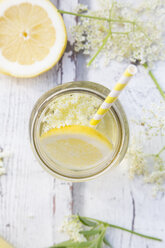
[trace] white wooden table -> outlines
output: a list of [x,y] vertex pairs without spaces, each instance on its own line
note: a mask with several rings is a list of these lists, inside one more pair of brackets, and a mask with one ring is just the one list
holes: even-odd
[[[150,235],[154,235],[165,239],[165,196],[162,192],[157,198],[152,198],[151,186],[144,184],[141,179],[130,180],[127,172],[122,164],[113,170],[93,181],[73,184],[55,179],[41,168],[34,156],[30,147],[28,131],[28,123],[31,111],[36,100],[44,93],[57,85],[67,82],[77,80],[87,80],[100,83],[111,88],[127,65],[123,63],[119,64],[113,61],[108,67],[99,69],[86,69],[86,62],[84,56],[80,55],[77,57],[73,52],[70,42],[67,51],[59,64],[50,71],[34,79],[17,79],[0,75],[0,145],[6,150],[11,151],[12,155],[8,161],[6,161],[7,175],[0,177],[0,235],[10,242],[17,248],[45,248],[51,246],[53,243],[61,241],[64,237],[58,231],[64,217],[72,213],[98,218]],[[147,74],[141,69],[139,74],[132,81],[120,98],[129,119],[138,119],[144,106],[151,103],[155,99],[159,99],[160,95]],[[119,231],[111,230],[109,237],[114,248],[164,248],[165,244],[147,240]],[[73,10],[79,0],[63,0],[59,1],[53,0],[57,7],[67,10]],[[164,73],[165,63],[158,63],[154,72],[162,86],[164,82]],[[75,23],[75,17],[65,16],[64,18],[67,28]],[[132,130],[138,132],[138,127],[131,124]],[[154,146],[156,147],[160,145],[161,139]],[[91,5],[96,1],[92,0],[90,2]],[[68,39],[71,41],[70,34]],[[88,1],[80,1],[84,3]]]

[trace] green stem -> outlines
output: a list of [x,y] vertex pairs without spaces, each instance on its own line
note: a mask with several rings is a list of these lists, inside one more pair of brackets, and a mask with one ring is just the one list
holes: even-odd
[[112,34],[122,34],[127,35],[131,32],[112,32]]
[[130,233],[144,238],[150,239],[161,242],[163,240],[161,239],[154,237],[146,235],[136,232],[133,231],[122,227],[110,224],[109,223],[109,227],[116,228],[114,229],[119,229]]
[[101,17],[92,16],[83,14],[80,14],[72,12],[62,10],[58,10],[59,13],[63,14],[67,14],[75,16],[88,18],[91,19],[106,21],[110,22],[125,23],[129,23],[134,24],[136,23],[128,20],[118,20],[112,19]]
[[[112,12],[114,3],[112,0],[112,4],[111,7],[109,11],[109,19],[111,19]],[[112,31],[111,22],[109,22],[109,30],[111,33],[112,35]]]
[[157,155],[157,156],[161,156],[160,155],[165,149],[165,145],[159,152]]
[[103,41],[101,46],[99,48],[95,54],[92,58],[87,65],[88,66],[90,66],[95,59],[104,47],[107,42],[107,41],[111,34],[111,31],[109,31],[107,35]]
[[[160,93],[164,100],[165,100],[165,94],[158,82],[154,75],[153,74],[151,70],[149,70],[148,73],[151,78],[155,84]],[[146,62],[144,65],[143,63],[144,68],[147,69],[148,69],[148,66]]]
[[86,217],[82,217],[88,219],[92,221],[94,221],[98,223],[103,224],[112,228],[119,229],[130,233],[144,238],[151,239],[157,241],[162,242],[162,239],[146,235],[136,232],[133,231],[122,227],[120,226],[115,225],[107,223],[108,222],[104,222],[93,218]]

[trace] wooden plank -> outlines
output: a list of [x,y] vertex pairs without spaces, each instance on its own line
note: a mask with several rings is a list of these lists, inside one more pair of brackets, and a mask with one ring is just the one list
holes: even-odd
[[2,236],[8,240],[17,248],[31,247],[32,243],[36,247],[46,246],[52,243],[51,226],[51,213],[50,206],[51,200],[50,193],[52,189],[53,178],[43,170],[35,159],[30,148],[28,130],[28,123],[31,110],[36,100],[45,92],[53,87],[56,80],[54,73],[50,72],[37,78],[29,80],[25,80],[15,79],[0,75],[0,107],[1,146],[12,153],[11,158],[4,161],[7,168],[7,175],[0,178],[0,232]]
[[[56,85],[67,81],[71,81],[75,79],[76,65],[76,61],[72,60],[73,56],[70,46],[68,51],[58,65],[50,71],[34,79],[16,79],[0,75],[0,102],[1,108],[0,112],[1,144],[4,148],[12,152],[13,156],[8,160],[7,167],[7,175],[0,178],[0,233],[17,248],[32,247],[38,248],[45,247],[52,244],[57,241],[58,235],[57,229],[65,214],[71,214],[72,210],[72,184],[63,182],[55,179],[44,171],[38,164],[33,155],[29,144],[28,129],[28,123],[32,107],[38,98],[44,93]],[[68,5],[67,1],[60,2],[56,1],[51,1],[57,6],[70,9],[78,2],[76,1]],[[66,17],[67,29],[70,22],[75,22],[75,18],[71,18]]]
[[[133,181],[130,180],[126,168],[126,164],[124,161],[122,164],[105,174],[95,180],[74,185],[73,194],[74,205],[73,212],[82,215],[101,219],[117,225],[121,225],[133,230],[162,238],[165,238],[165,227],[164,223],[165,215],[163,209],[165,206],[165,195],[161,192],[156,199],[152,197],[152,186],[144,184],[141,178],[138,178]],[[126,112],[128,118],[130,122],[131,137],[139,132],[139,128],[130,121],[133,119],[138,120],[142,117],[143,107],[148,108],[153,101],[158,103],[161,98],[159,93],[150,79],[143,69],[144,68],[140,68],[140,72],[136,76],[129,84],[125,91],[121,94],[120,99]],[[100,83],[111,89],[119,78],[121,74],[128,65],[125,63],[118,63],[113,61],[109,66],[102,68],[86,68],[85,56],[79,54],[79,58],[77,68],[77,80],[87,80]],[[165,242],[161,243],[148,240],[122,232],[122,231],[111,229],[108,234],[108,237],[111,242],[113,247],[122,248],[135,248],[144,247],[161,248],[165,246]],[[160,83],[163,87],[163,74],[165,63],[159,63],[155,72],[158,77]],[[158,137],[154,145],[152,141],[148,143],[148,149],[157,151],[158,147],[162,146],[165,141],[159,138]],[[97,8],[96,1],[92,0],[89,3],[91,8]],[[145,144],[144,137],[141,137],[141,138]]]
[[[141,178],[131,181],[125,168],[126,166],[126,162],[121,164],[106,174],[93,181],[84,183],[76,184],[74,187],[73,193],[74,205],[73,212],[81,215],[99,218],[114,224],[123,226],[149,235],[153,235],[161,238],[165,237],[165,227],[164,223],[165,215],[163,209],[165,205],[165,198],[163,193],[160,193],[156,200],[152,195],[152,186],[144,184]],[[141,119],[143,107],[150,107],[154,95],[155,102],[159,102],[160,97],[159,93],[148,76],[143,69],[140,69],[140,73],[131,81],[123,93],[121,94],[120,99],[126,112],[128,119],[130,122],[131,137],[139,132],[140,128],[131,122],[132,119],[137,120]],[[78,62],[77,72],[78,80],[87,80],[100,83],[107,87],[112,88],[121,74],[127,66],[127,64],[119,64],[114,62],[105,68],[99,68],[95,69],[91,67],[90,69],[85,67],[85,62],[81,57],[81,66]],[[145,247],[162,248],[165,244],[144,239],[116,230],[111,230],[109,233],[109,237],[112,242],[113,247],[126,248],[124,247],[134,248]],[[157,151],[158,147],[163,147],[164,139],[157,137],[155,143],[146,140],[149,150],[153,152]],[[163,77],[163,72],[160,77],[161,69],[155,74],[159,74],[160,80]],[[143,135],[141,138],[145,144],[145,141]]]
[[33,247],[37,248],[46,247],[53,243],[52,226],[52,193],[54,185],[54,178],[43,170],[35,159],[30,147],[29,141],[28,126],[29,119],[32,108],[37,99],[44,93],[58,84],[58,66],[50,71],[40,76],[33,79],[17,79],[10,77],[0,75],[0,121],[1,135],[0,142],[2,147],[6,150],[10,151],[12,155],[10,159],[4,161],[7,168],[7,175],[0,177],[0,233],[5,239],[10,241],[16,248],[22,248]]
[[[54,180],[54,188],[55,190],[53,198],[54,211],[53,222],[53,236],[54,242],[59,242],[65,239],[65,235],[59,232],[59,228],[63,221],[65,216],[72,214],[73,203],[72,196],[72,183],[66,182],[59,180],[55,179],[57,180]],[[66,29],[68,30],[68,43],[66,51],[60,64],[60,68],[59,72],[61,76],[60,77],[59,82],[64,83],[77,80],[76,79],[76,66],[77,62],[76,60],[76,56],[73,50],[73,41],[69,31],[70,27],[71,26],[75,24],[77,18],[65,15],[64,16],[64,21],[66,25]],[[64,0],[58,2],[58,8],[66,10],[71,11],[76,7],[78,1],[77,0],[71,1]]]
[[[12,153],[11,159],[5,160],[5,162],[7,169],[7,175],[0,178],[0,232],[2,236],[8,240],[17,248],[31,247],[32,243],[35,247],[41,247],[46,245],[52,243],[52,237],[51,233],[50,194],[52,187],[53,178],[43,170],[35,159],[32,153],[29,142],[28,125],[31,110],[36,100],[45,92],[53,87],[55,80],[54,73],[47,73],[37,78],[29,80],[14,79],[9,77],[0,75],[0,103],[1,107],[0,110],[1,146]],[[46,232],[45,236],[42,234]]]

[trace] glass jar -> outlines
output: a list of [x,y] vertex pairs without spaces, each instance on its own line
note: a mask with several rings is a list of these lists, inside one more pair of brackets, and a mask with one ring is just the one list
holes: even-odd
[[95,178],[105,172],[109,169],[117,165],[121,162],[124,157],[128,147],[129,137],[129,128],[126,116],[124,111],[118,99],[113,105],[108,112],[111,116],[113,118],[113,122],[115,126],[116,138],[113,154],[109,160],[104,161],[97,166],[93,168],[88,168],[80,170],[68,169],[59,166],[46,158],[39,145],[40,129],[43,117],[43,113],[45,113],[47,108],[49,104],[60,96],[62,96],[66,94],[79,93],[89,94],[100,99],[102,102],[110,92],[110,90],[102,85],[96,83],[83,81],[74,82],[66,83],[62,85],[58,86],[44,94],[37,102],[34,107],[31,114],[29,132],[30,130],[30,138],[32,149],[37,159],[42,166],[51,174],[56,177],[70,181],[75,182],[80,182]]

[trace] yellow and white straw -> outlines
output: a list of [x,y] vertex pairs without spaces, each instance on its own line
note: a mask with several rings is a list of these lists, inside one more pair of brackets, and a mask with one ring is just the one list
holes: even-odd
[[126,86],[133,75],[135,75],[137,71],[137,67],[136,66],[131,64],[128,67],[117,83],[114,88],[107,97],[94,116],[92,120],[91,118],[90,125],[92,127],[96,127],[101,120],[105,114],[116,100],[122,91]]

